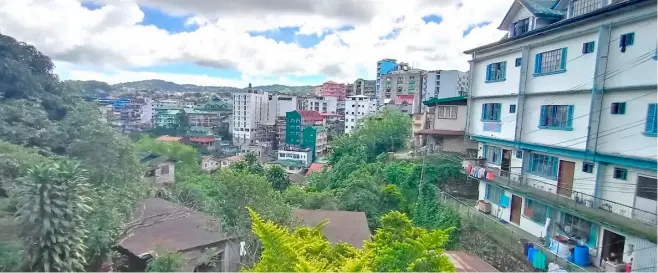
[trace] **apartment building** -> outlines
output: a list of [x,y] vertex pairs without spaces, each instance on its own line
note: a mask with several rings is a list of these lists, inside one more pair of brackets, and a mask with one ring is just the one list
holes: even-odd
[[266,92],[262,92],[252,89],[250,85],[246,93],[237,93],[233,94],[233,143],[237,146],[246,144],[250,144],[255,141],[257,128],[259,124],[274,124],[276,112],[276,104],[271,104],[270,101],[275,101],[273,96]]
[[324,126],[308,126],[302,130],[302,148],[307,148],[311,149],[312,153],[312,157],[313,161],[322,156],[326,154],[328,141],[327,140],[327,134],[326,130]]
[[324,97],[335,97],[340,99],[338,100],[344,100],[346,97],[346,91],[345,84],[341,83],[337,83],[332,81],[328,81],[328,82],[323,83],[321,87],[321,96]]
[[187,115],[188,121],[190,126],[196,126],[210,128],[214,127],[219,126],[220,122],[220,116],[218,112],[215,112],[199,110],[189,109],[189,108],[184,110]]
[[281,95],[277,95],[276,98],[276,117],[285,117],[287,112],[297,110],[298,108],[299,100],[298,102],[298,97],[294,96]]
[[376,99],[367,97],[363,95],[355,96],[348,97],[346,101],[345,116],[345,128],[344,132],[349,133],[353,130],[360,120],[373,113],[377,111],[377,106]]
[[348,89],[348,94],[349,96],[360,95],[364,95],[370,97],[374,97],[375,95],[376,80],[366,80],[359,78],[352,85],[351,83],[351,88]]
[[287,112],[286,119],[286,123],[285,137],[286,145],[296,147],[302,147],[304,142],[303,137],[303,132],[306,127],[319,126],[324,126],[324,118],[321,114],[316,111],[298,110]]
[[472,56],[467,132],[472,140],[479,142],[478,160],[464,163],[471,176],[479,180],[479,196],[491,203],[491,213],[525,231],[554,243],[555,235],[566,236],[587,247],[590,266],[605,267],[603,259],[614,253],[631,266],[632,271],[656,271],[656,183],[657,169],[656,144],[657,127],[656,80],[656,0],[630,0],[626,1],[592,0],[550,1],[518,0],[513,3],[499,28],[508,32],[508,38],[464,52]]
[[389,100],[394,100],[400,96],[414,95],[414,98],[412,109],[413,113],[421,113],[421,106],[422,102],[420,92],[422,84],[421,78],[424,71],[419,69],[414,69],[405,63],[400,63],[395,71],[391,71],[383,77],[382,84],[383,91],[381,95],[380,101],[385,103]]
[[[339,98],[337,97],[317,97],[308,97],[303,99],[301,103],[301,110],[314,111],[324,114],[336,114],[338,110],[338,106]],[[288,111],[295,110],[293,109]]]
[[375,97],[376,105],[379,106],[383,104],[383,93],[384,84],[383,80],[385,76],[390,72],[396,70],[397,66],[397,60],[393,59],[384,59],[377,62],[377,70],[375,88]]
[[468,89],[468,72],[463,72],[455,70],[436,70],[423,73],[422,98],[423,101],[429,100],[433,98],[442,99],[462,96],[466,96]]

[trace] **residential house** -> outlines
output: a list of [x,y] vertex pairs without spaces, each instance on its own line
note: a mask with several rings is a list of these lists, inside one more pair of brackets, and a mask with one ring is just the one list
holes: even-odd
[[233,164],[239,161],[243,160],[244,156],[242,155],[235,155],[237,156],[233,156],[220,159],[220,168],[228,168]]
[[[280,148],[277,152],[277,160],[290,160],[299,162],[301,168],[308,168],[313,161],[313,149],[309,148],[302,148],[291,146],[285,146]],[[297,172],[298,170],[295,168],[293,171]],[[299,164],[294,164],[295,167]]]
[[464,139],[465,134],[467,106],[467,97],[453,97],[440,99],[435,98],[425,101],[424,105],[428,107],[428,111],[426,115],[425,128],[414,133],[414,137],[419,138],[420,146],[425,146],[427,150],[435,153],[448,152],[463,154],[477,155],[477,143]]
[[[220,219],[215,219],[196,210],[159,198],[147,199],[136,207],[135,214],[139,218],[134,221],[135,225],[131,227],[126,235],[119,239],[118,251],[128,257],[129,272],[143,272],[146,268],[148,261],[158,255],[157,250],[175,251],[181,253],[185,259],[185,266],[181,271],[192,272],[238,272],[241,267],[241,256],[240,249],[241,243],[238,238],[229,235],[221,231]],[[202,258],[213,254],[218,262],[214,264],[205,264],[204,261],[211,260]],[[209,248],[214,248],[218,252],[208,252]]]
[[402,113],[409,114],[413,114],[414,96],[415,95],[411,94],[409,95],[399,95],[397,96],[393,99],[386,99],[384,100],[384,104],[387,108],[396,109],[400,110]]
[[364,212],[345,211],[315,210],[297,209],[293,209],[292,211],[295,218],[295,225],[300,226],[306,226],[315,227],[324,221],[328,221],[327,225],[322,230],[326,238],[333,244],[340,243],[340,242],[349,244],[357,248],[363,248],[364,242],[372,240],[366,216]]
[[217,160],[211,156],[202,156],[201,159],[201,168],[206,171],[210,172],[220,168],[220,162],[221,161]]
[[338,101],[339,101],[337,97],[309,97],[303,99],[301,103],[301,110],[316,111],[322,114],[336,114],[338,110]]
[[140,153],[140,162],[148,168],[145,176],[152,183],[157,186],[172,185],[175,181],[175,162],[177,161],[167,156],[150,153]]
[[186,109],[185,112],[187,114],[188,120],[190,126],[195,126],[208,128],[212,128],[216,127],[220,125],[220,116],[219,112],[211,111],[200,110],[190,109]]
[[479,179],[480,198],[490,201],[492,214],[529,233],[554,243],[557,235],[566,236],[588,247],[589,261],[594,266],[605,267],[604,259],[614,252],[625,263],[630,263],[632,271],[656,271],[656,201],[657,173],[656,140],[657,130],[656,77],[656,43],[657,25],[655,0],[563,0],[559,1],[515,0],[498,29],[509,32],[505,39],[465,51],[472,56],[467,134],[479,143],[478,154],[480,160],[464,163],[473,178]]

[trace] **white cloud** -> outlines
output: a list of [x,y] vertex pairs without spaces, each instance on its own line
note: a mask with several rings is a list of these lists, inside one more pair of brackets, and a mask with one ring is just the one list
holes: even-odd
[[[110,82],[129,81],[148,77],[185,83],[231,85],[244,86],[248,81],[285,79],[292,75],[324,75],[337,81],[352,81],[358,77],[374,78],[376,61],[383,58],[395,58],[425,69],[467,69],[468,56],[461,54],[464,50],[500,39],[504,34],[495,29],[513,0],[464,0],[458,8],[457,0],[432,1],[428,0],[341,0],[342,6],[337,8],[329,4],[339,0],[288,0],[274,1],[252,0],[236,1],[224,0],[218,1],[196,0],[184,1],[162,0],[97,0],[105,4],[100,9],[88,10],[75,0],[0,0],[0,29],[2,33],[33,44],[57,61],[72,63],[66,78],[106,80]],[[230,80],[202,76],[139,72],[129,72],[130,68],[187,62],[213,67],[235,69],[243,73],[243,80]],[[312,48],[303,48],[296,44],[288,44],[249,35],[247,31],[262,31],[284,27],[300,27],[300,34],[319,34],[350,24],[355,29],[327,34],[324,40]],[[199,26],[193,31],[173,34],[153,26],[140,25],[145,16],[138,4],[159,8],[171,14],[190,15],[187,23]],[[421,16],[438,13],[443,19],[440,24],[422,22]],[[473,29],[465,38],[461,35],[468,26],[486,21],[493,23],[485,27]],[[391,33],[395,29],[400,30],[394,38],[386,40],[378,39]],[[103,70],[85,70],[85,65],[93,65]],[[274,9],[268,9],[266,2],[280,4]]]

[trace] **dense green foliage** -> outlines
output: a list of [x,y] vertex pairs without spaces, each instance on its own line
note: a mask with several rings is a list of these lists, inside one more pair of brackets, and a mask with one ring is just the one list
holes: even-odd
[[250,211],[252,220],[252,229],[262,243],[263,249],[262,253],[255,265],[247,270],[251,272],[454,272],[455,268],[443,253],[443,248],[448,239],[448,230],[429,230],[414,226],[405,214],[395,211],[388,213],[381,218],[382,225],[370,241],[365,242],[364,249],[357,249],[345,244],[337,244],[333,246],[322,233],[323,228],[328,222],[323,222],[315,227],[298,227],[291,235],[287,227],[277,225],[273,222],[263,220],[255,211]]
[[37,165],[29,169],[25,177],[18,180],[16,198],[18,205],[17,218],[20,228],[20,235],[26,247],[29,263],[25,269],[32,271],[83,271],[85,263],[85,248],[83,240],[88,231],[85,227],[85,219],[90,211],[89,200],[86,190],[89,186],[86,182],[85,172],[76,164],[65,162],[59,162],[54,164],[42,165]]
[[[98,108],[83,101],[79,92],[60,82],[52,72],[54,67],[50,59],[33,47],[0,34],[0,151],[0,173],[3,188],[13,200],[17,195],[16,179],[26,175],[28,167],[43,163],[51,163],[62,160],[79,162],[86,171],[83,175],[89,185],[89,196],[101,196],[105,198],[93,198],[88,205],[94,209],[84,218],[88,233],[83,242],[86,250],[84,254],[88,269],[95,269],[106,259],[110,249],[123,229],[122,225],[131,217],[135,202],[148,194],[148,186],[142,180],[142,172],[131,141],[114,130],[102,121]],[[25,263],[36,266],[32,256],[27,254]],[[22,245],[26,252],[32,246]]]
[[167,251],[161,252],[163,253],[158,253],[151,259],[147,262],[146,272],[179,272],[183,270],[186,264],[185,257],[181,254],[177,252]]

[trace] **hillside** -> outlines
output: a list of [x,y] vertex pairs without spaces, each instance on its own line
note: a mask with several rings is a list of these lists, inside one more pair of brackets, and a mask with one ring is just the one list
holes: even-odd
[[[70,80],[64,82],[73,89],[79,90],[86,94],[93,95],[123,94],[140,91],[159,91],[182,92],[206,92],[225,93],[238,92],[247,88],[241,88],[221,86],[200,86],[189,84],[178,84],[168,81],[152,79],[140,81],[122,83],[111,85],[104,82],[94,81],[78,81]],[[290,86],[274,84],[276,85],[256,86],[254,88],[269,92],[281,94],[302,94],[312,92],[313,86]]]

